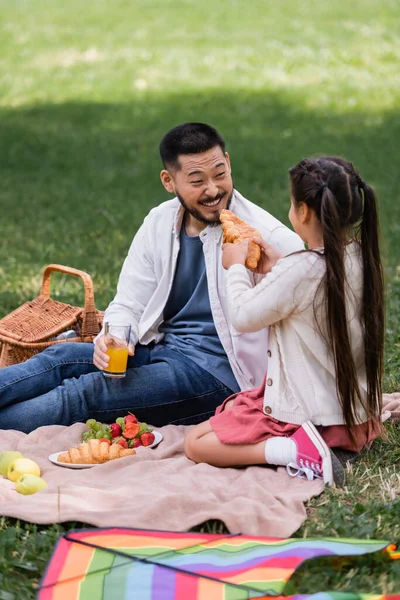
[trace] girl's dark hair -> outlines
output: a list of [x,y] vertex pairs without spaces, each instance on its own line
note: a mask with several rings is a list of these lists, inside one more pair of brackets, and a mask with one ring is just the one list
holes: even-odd
[[[345,423],[353,440],[353,429],[356,424],[356,405],[361,402],[373,427],[377,427],[382,405],[383,350],[384,344],[384,292],[383,273],[379,248],[379,230],[376,198],[373,189],[363,181],[353,164],[338,157],[323,156],[315,159],[305,159],[289,170],[293,203],[297,206],[303,202],[313,210],[322,225],[326,266],[326,275],[321,283],[325,289],[327,301],[327,323],[328,343],[332,350],[335,366],[337,391],[343,411]],[[359,241],[362,251],[363,273],[363,296],[362,311],[367,389],[366,400],[361,396],[357,378],[357,371],[352,354],[346,315],[346,302],[344,253],[349,231],[352,230],[352,236]]]
[[195,154],[205,152],[217,146],[220,147],[223,153],[225,152],[225,143],[221,136],[216,129],[209,125],[201,123],[191,122],[176,126],[168,132],[161,141],[159,149],[162,162],[165,168],[172,168],[179,170],[181,167],[179,163],[179,155]]

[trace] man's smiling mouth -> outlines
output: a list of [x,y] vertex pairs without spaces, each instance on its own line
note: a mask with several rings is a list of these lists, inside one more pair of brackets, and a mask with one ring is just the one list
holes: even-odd
[[223,198],[225,195],[225,194],[221,197],[217,197],[219,198],[208,201],[201,201],[200,204],[206,207],[212,208],[217,206]]

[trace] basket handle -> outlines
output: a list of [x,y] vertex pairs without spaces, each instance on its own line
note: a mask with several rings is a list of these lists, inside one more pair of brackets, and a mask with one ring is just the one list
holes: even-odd
[[50,278],[52,272],[59,272],[81,278],[83,282],[85,291],[82,330],[82,336],[87,335],[86,331],[93,326],[93,322],[97,322],[96,309],[94,301],[94,292],[92,279],[88,273],[74,268],[56,264],[50,264],[45,269],[43,273],[41,291],[41,297],[50,298]]

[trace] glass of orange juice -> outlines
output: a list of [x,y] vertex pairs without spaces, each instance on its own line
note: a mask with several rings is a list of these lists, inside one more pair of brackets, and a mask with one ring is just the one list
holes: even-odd
[[128,355],[128,347],[130,340],[131,325],[116,325],[106,322],[105,321],[104,328],[105,342],[107,346],[107,354],[109,358],[108,368],[103,371],[104,376],[114,378],[123,378],[126,374]]

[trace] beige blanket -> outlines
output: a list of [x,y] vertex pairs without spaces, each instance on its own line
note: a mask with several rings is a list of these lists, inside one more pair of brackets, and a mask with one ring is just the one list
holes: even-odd
[[218,519],[224,522],[230,531],[253,535],[288,537],[298,529],[306,518],[305,502],[322,492],[323,486],[320,480],[309,482],[288,476],[284,468],[258,467],[220,469],[204,464],[196,465],[183,455],[184,427],[170,426],[159,429],[165,438],[156,449],[139,448],[136,455],[83,470],[74,470],[53,465],[48,459],[49,455],[76,445],[85,426],[79,423],[70,427],[52,426],[40,428],[28,435],[15,431],[0,431],[0,451],[15,449],[38,462],[42,470],[42,475],[48,484],[48,489],[31,496],[20,495],[15,490],[15,484],[0,476],[0,514],[42,524],[71,521],[79,521],[98,526],[113,526],[184,531],[210,519]]

